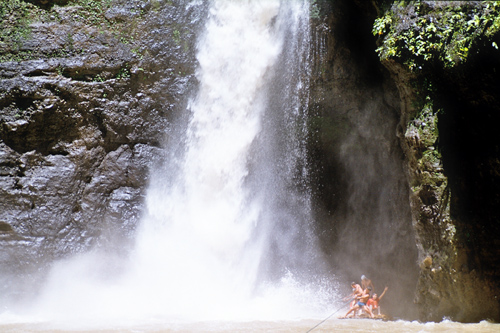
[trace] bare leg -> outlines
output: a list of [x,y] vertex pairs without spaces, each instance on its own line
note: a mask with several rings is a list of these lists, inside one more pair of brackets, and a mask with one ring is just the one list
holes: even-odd
[[360,307],[356,305],[357,306],[352,307],[342,318],[346,318],[350,313],[358,309]]
[[373,318],[374,318],[374,316],[372,312],[369,308],[370,307],[364,306],[363,308],[368,314],[369,312],[370,317]]

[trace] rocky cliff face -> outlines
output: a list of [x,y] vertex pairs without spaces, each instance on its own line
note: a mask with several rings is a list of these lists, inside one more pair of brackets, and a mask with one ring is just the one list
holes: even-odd
[[317,2],[321,9],[319,17],[312,21],[315,27],[313,51],[315,66],[311,91],[311,125],[314,136],[311,142],[312,164],[317,166],[315,172],[317,187],[316,195],[318,220],[321,225],[321,239],[325,252],[329,254],[333,272],[348,285],[350,281],[359,281],[362,274],[372,279],[376,292],[381,293],[385,285],[389,286],[390,297],[386,296],[383,309],[395,317],[416,318],[416,310],[412,304],[418,275],[416,242],[413,229],[409,199],[409,189],[404,170],[404,156],[396,133],[400,130],[400,98],[395,84],[381,64],[375,52],[375,41],[370,32],[376,14],[371,2],[334,1]]
[[[495,2],[464,2],[424,1],[420,3],[395,4],[377,23],[382,22],[387,30],[380,31],[379,52],[383,63],[391,72],[402,97],[402,123],[405,133],[402,143],[408,160],[414,222],[419,249],[420,275],[416,300],[421,309],[421,317],[427,320],[438,320],[444,316],[463,321],[477,321],[483,319],[500,320],[500,289],[497,284],[499,272],[498,239],[500,239],[498,200],[498,164],[499,140],[495,126],[499,116],[497,68],[499,64],[499,4]],[[389,17],[391,24],[384,23]]]
[[[322,3],[329,32],[323,35],[327,42],[317,75],[326,82],[319,83],[319,113],[325,117],[316,147],[324,166],[320,173],[320,198],[331,212],[324,221],[331,235],[325,237],[326,247],[341,248],[351,265],[359,262],[359,257],[340,238],[354,239],[375,252],[378,248],[364,242],[380,228],[391,234],[395,232],[393,227],[386,228],[376,217],[383,211],[391,210],[389,203],[382,203],[375,211],[367,197],[384,197],[386,192],[381,184],[387,184],[394,191],[390,197],[397,206],[409,205],[411,212],[410,222],[399,206],[399,216],[386,215],[388,219],[399,219],[400,226],[410,223],[417,250],[416,259],[409,255],[409,248],[395,242],[407,259],[418,263],[418,280],[414,295],[419,319],[438,321],[445,317],[460,321],[500,320],[498,277],[499,271],[498,241],[500,237],[498,225],[498,155],[499,139],[495,129],[498,118],[498,82],[499,4],[494,2],[465,2],[425,1],[417,2],[379,1],[368,2],[354,1],[349,6],[348,2]],[[375,274],[375,267],[385,270],[387,258],[402,271],[408,270],[390,256],[382,258],[371,251],[363,255],[371,260],[372,266],[365,264],[365,270],[379,279],[389,277]],[[360,157],[356,157],[358,146],[352,145],[353,131],[359,130],[368,118],[371,128],[365,132],[370,141]],[[361,169],[356,167],[372,159],[374,151],[379,158],[385,157],[384,167],[390,167],[393,178],[387,176],[374,159],[370,168],[377,173],[371,177],[368,171],[359,171],[354,180],[348,176]],[[397,185],[399,148],[407,187]],[[345,219],[337,213],[346,209],[351,219],[347,219],[354,229],[344,228]],[[386,143],[395,158],[389,160],[378,147]],[[373,22],[374,40],[368,37],[368,22]],[[377,116],[362,106],[367,100]],[[361,205],[356,207],[349,200],[353,195]],[[347,143],[350,149],[348,157],[342,155]],[[354,109],[366,116],[350,116]],[[381,61],[371,58],[376,50]],[[365,215],[356,215],[351,212],[363,210]],[[369,181],[364,188],[359,179]],[[386,132],[374,130],[386,126]],[[342,262],[336,266],[348,272],[343,266]],[[371,221],[371,226],[362,220]]]
[[8,0],[0,4],[2,39],[0,46],[0,239],[2,250],[0,265],[9,268],[10,276],[3,274],[2,287],[9,288],[15,284],[32,285],[35,271],[41,271],[53,259],[94,246],[112,246],[113,240],[123,242],[130,240],[139,217],[148,180],[148,171],[162,156],[161,144],[168,138],[171,123],[185,106],[182,97],[193,85],[194,59],[194,30],[204,6],[179,6],[175,1],[32,1]]

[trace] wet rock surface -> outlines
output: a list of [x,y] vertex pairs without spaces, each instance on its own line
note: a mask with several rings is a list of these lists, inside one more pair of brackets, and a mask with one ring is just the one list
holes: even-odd
[[[316,171],[322,238],[326,251],[331,251],[336,274],[343,273],[347,281],[365,273],[375,281],[397,285],[390,275],[403,279],[414,274],[418,279],[409,280],[395,292],[407,296],[388,309],[427,321],[440,321],[444,318],[466,322],[475,322],[486,319],[500,321],[500,305],[498,240],[500,236],[498,225],[498,153],[499,141],[496,128],[498,121],[498,43],[496,3],[430,1],[414,2],[381,1],[319,2],[322,12],[316,26],[314,49],[315,64],[311,111],[318,134],[312,143],[313,161],[320,167]],[[383,250],[383,244],[394,244],[396,254]],[[416,312],[410,313],[408,299],[416,305]],[[387,46],[379,52],[381,59],[371,57],[383,45]],[[417,248],[409,246],[400,240],[413,243]],[[392,6],[393,14],[383,16]],[[379,231],[386,232],[384,237],[377,236]],[[435,37],[446,33],[449,38]],[[384,300],[391,303],[392,294]],[[372,29],[377,36],[369,36]],[[383,221],[397,221],[392,225]]]
[[[421,3],[394,3],[382,20],[391,16],[391,25],[385,25],[379,33],[378,44],[383,65],[388,69],[396,84],[401,98],[401,127],[404,132],[401,142],[406,158],[413,220],[419,254],[420,272],[415,301],[419,307],[421,320],[439,321],[446,317],[457,321],[476,322],[485,319],[500,321],[500,290],[497,283],[500,272],[497,242],[500,236],[498,201],[498,168],[497,164],[499,141],[495,125],[498,121],[498,50],[495,46],[500,37],[498,30],[498,3],[421,1]],[[418,38],[410,39],[403,44],[388,42],[390,38],[400,39],[424,35],[419,49],[412,48],[412,43],[418,43]],[[389,56],[394,47],[402,52]]]
[[[24,27],[29,32],[12,43],[4,43],[0,51],[0,143],[0,241],[2,249],[0,265],[8,268],[12,276],[3,275],[2,287],[9,289],[15,285],[25,285],[28,290],[36,284],[38,273],[54,259],[95,246],[130,241],[140,217],[150,168],[165,155],[161,146],[171,125],[185,108],[185,95],[193,88],[195,29],[203,17],[204,5],[191,6],[185,1],[98,1],[77,3],[73,1],[32,1],[33,4],[13,0],[6,3],[15,10],[3,15],[13,18],[19,17],[30,18]],[[10,21],[3,20],[5,30]]]
[[404,169],[404,156],[398,139],[400,102],[397,90],[389,75],[373,52],[375,41],[370,33],[375,13],[371,2],[318,2],[321,7],[323,16],[314,21],[313,43],[314,65],[311,88],[310,113],[314,136],[310,144],[312,162],[315,166],[314,175],[317,186],[315,194],[318,205],[316,212],[320,225],[322,246],[327,254],[334,274],[348,285],[350,281],[360,281],[360,276],[365,275],[372,279],[376,292],[381,293],[385,285],[389,286],[390,297],[385,296],[383,309],[395,317],[416,318],[416,310],[412,304],[418,275],[416,242],[413,228],[408,194],[409,190]]

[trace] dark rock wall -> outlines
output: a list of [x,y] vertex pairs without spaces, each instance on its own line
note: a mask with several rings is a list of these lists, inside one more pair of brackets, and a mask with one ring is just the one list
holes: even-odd
[[[333,271],[349,280],[358,280],[361,272],[372,278],[377,286],[387,283],[398,295],[389,293],[385,302],[396,301],[395,309],[388,305],[393,315],[437,321],[447,318],[467,322],[485,319],[500,320],[498,276],[499,272],[498,242],[500,238],[498,202],[498,114],[498,33],[498,4],[492,2],[400,1],[319,1],[320,15],[314,22],[316,30],[313,54],[316,62],[311,106],[312,128],[317,131],[311,142],[312,160],[317,166],[316,173],[319,224],[325,252],[330,253]],[[404,311],[413,301],[418,312]]]
[[399,135],[406,160],[414,229],[416,233],[420,271],[415,299],[420,311],[419,317],[423,320],[440,320],[445,317],[464,322],[486,319],[500,320],[498,276],[498,242],[499,238],[497,200],[499,191],[497,178],[498,138],[494,127],[498,117],[498,30],[500,22],[498,17],[499,3],[487,2],[406,1],[393,3],[379,21],[375,22],[378,51],[383,64],[390,72],[398,89],[401,102],[401,119]]
[[[5,227],[0,230],[2,279],[2,288],[11,289],[15,286],[28,291],[35,285],[40,272],[54,259],[95,246],[106,246],[115,249],[114,244],[130,241],[140,214],[150,168],[163,157],[162,144],[168,137],[167,133],[174,130],[171,125],[185,108],[186,97],[193,85],[195,42],[193,32],[203,16],[204,5],[189,6],[187,1],[75,1],[58,2],[36,1],[31,4],[17,0],[10,0],[1,5],[2,27],[6,32],[0,53],[0,147],[0,223]],[[17,25],[23,25],[24,35],[14,34]]]
[[404,170],[404,156],[397,136],[400,114],[400,101],[397,89],[386,70],[382,66],[375,52],[375,40],[371,34],[371,25],[376,14],[371,2],[333,1],[317,2],[322,11],[320,17],[314,20],[313,51],[315,66],[311,91],[311,126],[314,134],[311,141],[312,161],[316,183],[317,215],[323,249],[328,255],[333,274],[345,282],[346,294],[351,281],[359,281],[362,274],[371,278],[375,286],[375,292],[381,293],[386,285],[390,288],[384,300],[384,310],[396,317],[416,318],[413,300],[418,275],[417,250],[412,224],[409,197],[409,189]]

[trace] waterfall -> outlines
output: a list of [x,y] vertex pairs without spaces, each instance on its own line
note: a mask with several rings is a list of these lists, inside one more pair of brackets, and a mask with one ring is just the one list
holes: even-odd
[[211,3],[205,27],[198,40],[197,58],[199,65],[196,75],[199,83],[196,91],[189,100],[186,121],[180,120],[178,125],[186,129],[168,140],[166,147],[166,164],[151,171],[151,181],[146,200],[146,209],[138,232],[135,246],[120,277],[112,277],[89,268],[96,255],[89,254],[57,264],[40,303],[46,317],[57,314],[57,318],[68,321],[91,317],[93,323],[115,321],[121,324],[138,321],[269,320],[286,319],[324,315],[324,302],[333,292],[323,289],[312,229],[310,194],[307,184],[308,171],[306,146],[307,134],[307,94],[309,71],[309,1],[254,0],[238,1],[216,0]]
[[[261,253],[262,240],[254,233],[261,214],[259,199],[252,200],[246,182],[255,142],[261,130],[261,121],[266,110],[266,93],[263,88],[280,53],[282,41],[273,22],[280,9],[279,1],[215,1],[210,10],[205,32],[200,37],[197,57],[199,64],[197,75],[199,86],[196,96],[190,103],[191,115],[183,141],[183,153],[178,164],[176,177],[167,189],[161,182],[162,174],[154,174],[161,180],[150,189],[148,197],[148,215],[138,242],[137,261],[146,264],[139,271],[157,271],[154,278],[170,283],[163,298],[179,299],[170,311],[181,314],[198,310],[193,308],[194,299],[202,306],[210,304],[212,311],[221,303],[227,316],[227,304],[235,303],[228,308],[235,308],[252,294]],[[210,315],[215,316],[218,310]]]

